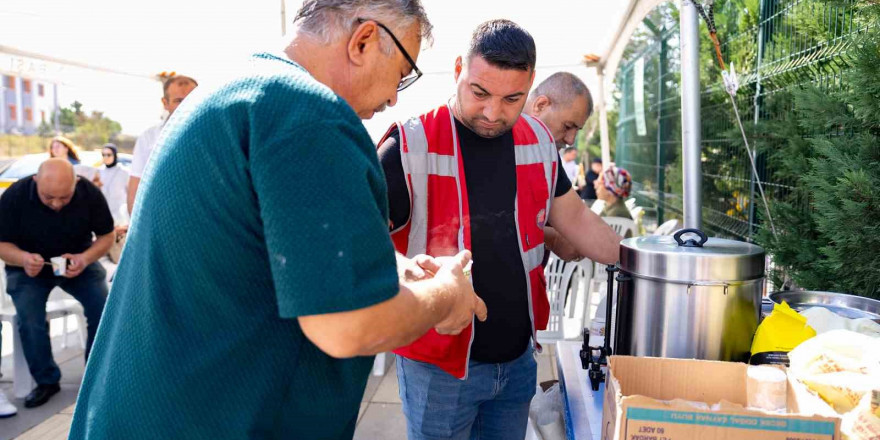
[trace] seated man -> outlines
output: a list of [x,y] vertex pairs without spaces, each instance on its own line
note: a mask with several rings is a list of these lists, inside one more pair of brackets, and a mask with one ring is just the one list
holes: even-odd
[[[96,261],[107,253],[114,240],[112,217],[104,197],[99,189],[87,180],[76,176],[73,166],[65,159],[50,159],[42,164],[37,175],[19,180],[7,189],[0,198],[0,257],[6,264],[7,288],[16,309],[24,354],[37,387],[26,397],[25,408],[32,408],[45,404],[59,389],[60,371],[53,358],[46,315],[46,306],[49,293],[59,286],[82,304],[88,324],[88,341],[85,353],[87,359],[108,294],[105,269]],[[64,275],[56,276],[49,262],[52,257],[63,257],[67,263]],[[92,233],[98,237],[93,242]]]

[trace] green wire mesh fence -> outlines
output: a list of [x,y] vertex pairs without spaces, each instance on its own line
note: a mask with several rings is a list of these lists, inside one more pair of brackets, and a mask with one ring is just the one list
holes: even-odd
[[[860,12],[860,0],[715,0],[715,15],[723,56],[739,73],[741,85],[735,102],[747,128],[760,121],[785,119],[791,112],[791,103],[785,99],[785,92],[810,82],[829,90],[846,86],[840,75],[848,67],[847,55],[855,36],[877,25]],[[633,193],[640,206],[654,207],[658,222],[681,217],[682,199],[679,70],[678,12],[673,1],[658,7],[647,17],[633,39],[617,74],[618,105],[619,113],[615,162],[633,175]],[[713,235],[750,241],[760,225],[762,211],[753,173],[734,119],[734,113],[724,88],[707,32],[704,25],[702,31],[700,68],[703,90],[701,98],[703,195],[702,210],[704,226]],[[769,203],[796,190],[791,181],[772,179],[774,165],[763,153],[757,156],[758,177],[764,182]],[[760,140],[755,137],[751,142],[761,151]]]

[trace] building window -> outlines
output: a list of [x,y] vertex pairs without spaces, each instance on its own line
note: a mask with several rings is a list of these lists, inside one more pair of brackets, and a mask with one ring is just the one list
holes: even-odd
[[23,88],[23,93],[31,93],[31,81],[29,80],[22,80]]
[[46,122],[46,116],[45,111],[41,110],[40,112],[41,116],[41,122],[44,123]]
[[43,84],[38,84],[38,96],[40,97],[44,97],[45,95],[45,89]]
[[33,114],[32,109],[28,108],[26,108],[24,109],[25,117],[25,121],[30,122],[34,121],[33,120]]
[[6,83],[7,81],[6,87],[10,90],[15,90],[16,88],[16,84],[15,86],[16,81],[14,76],[6,76]]
[[12,120],[16,120],[17,118],[17,109],[15,105],[8,105],[10,118]]

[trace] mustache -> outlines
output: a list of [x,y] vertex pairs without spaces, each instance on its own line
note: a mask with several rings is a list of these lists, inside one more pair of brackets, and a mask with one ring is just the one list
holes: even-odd
[[488,118],[483,115],[477,115],[472,119],[475,121],[484,121],[491,124],[504,124],[507,122],[503,119],[499,119],[492,121],[491,122]]

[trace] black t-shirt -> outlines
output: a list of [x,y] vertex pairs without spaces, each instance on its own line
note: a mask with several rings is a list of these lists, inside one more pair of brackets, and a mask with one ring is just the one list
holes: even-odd
[[[114,223],[106,201],[100,190],[88,180],[78,177],[74,194],[69,204],[57,212],[44,205],[38,196],[36,183],[32,176],[21,179],[9,187],[0,198],[0,242],[9,242],[27,252],[40,254],[47,262],[52,258],[67,253],[76,254],[87,250],[93,242],[93,233],[98,236],[105,235],[113,231]],[[51,267],[46,265],[39,277],[53,277]],[[23,268],[6,266],[7,271],[21,270]]]
[[592,170],[589,170],[586,175],[585,186],[582,192],[582,199],[587,200],[596,200],[597,197],[594,185],[595,180],[600,176]]
[[[488,317],[486,322],[476,322],[470,359],[480,362],[493,363],[510,362],[523,354],[531,337],[531,323],[526,290],[526,276],[518,246],[514,212],[516,193],[516,171],[513,135],[511,131],[492,139],[483,138],[466,127],[456,119],[456,128],[461,147],[470,213],[471,247],[473,258],[472,277],[475,290],[487,305]],[[379,149],[379,156],[388,184],[390,216],[393,230],[401,226],[409,219],[411,209],[408,191],[401,161],[399,135],[396,129]],[[571,184],[564,172],[557,172],[556,197],[562,196],[571,189]]]

